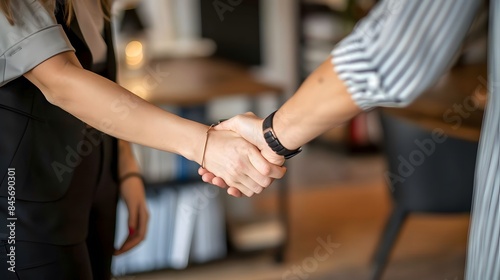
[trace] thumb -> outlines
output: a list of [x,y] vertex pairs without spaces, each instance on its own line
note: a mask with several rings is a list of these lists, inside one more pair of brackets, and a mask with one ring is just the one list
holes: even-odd
[[237,115],[227,120],[222,121],[216,126],[215,127],[216,130],[228,130],[236,132],[238,132],[238,127],[245,121],[256,120],[260,119],[252,112],[246,112],[246,113],[239,115]]
[[214,125],[214,129],[219,131],[224,130],[234,131],[234,118],[232,118],[221,122],[215,126]]

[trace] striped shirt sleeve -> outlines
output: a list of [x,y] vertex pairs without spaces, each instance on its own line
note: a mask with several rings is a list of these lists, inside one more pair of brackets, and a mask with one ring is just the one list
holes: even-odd
[[473,20],[481,1],[473,0],[423,0],[419,1],[409,0],[386,0],[379,3],[366,18],[359,22],[352,33],[339,43],[332,52],[332,62],[336,72],[346,85],[356,104],[362,109],[367,110],[377,106],[394,107],[401,107],[407,105],[426,89],[433,84],[450,65],[462,42]]

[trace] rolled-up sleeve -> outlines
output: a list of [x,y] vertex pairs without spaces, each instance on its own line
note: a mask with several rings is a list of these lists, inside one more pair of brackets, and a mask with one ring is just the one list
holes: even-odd
[[434,83],[449,66],[460,46],[473,20],[478,7],[481,1],[461,0],[424,0],[420,1],[408,0],[387,0],[379,3],[366,18],[359,22],[352,33],[339,43],[332,52],[332,62],[339,77],[346,85],[354,101],[360,108],[367,110],[377,106],[394,107],[405,106],[415,99],[422,92]]
[[11,25],[4,14],[0,11],[0,86],[1,86],[21,76],[52,56],[67,51],[74,51],[61,26],[57,24],[53,14],[46,9],[39,1],[26,0],[11,1],[11,7],[15,25]]

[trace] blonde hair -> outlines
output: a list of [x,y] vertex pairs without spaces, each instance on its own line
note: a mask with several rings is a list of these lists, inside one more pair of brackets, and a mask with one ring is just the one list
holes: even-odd
[[[0,0],[0,10],[3,11],[6,17],[10,24],[14,25],[14,19],[10,5],[11,0]],[[65,0],[66,3],[65,8],[65,16],[66,24],[69,26],[74,15],[73,4],[73,0]],[[111,4],[111,0],[94,0],[99,2],[102,9],[104,18],[109,21],[111,14],[110,16]],[[39,0],[43,5],[54,7],[56,0]]]

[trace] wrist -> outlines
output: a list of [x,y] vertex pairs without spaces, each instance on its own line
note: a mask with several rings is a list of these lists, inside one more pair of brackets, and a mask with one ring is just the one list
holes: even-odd
[[202,152],[201,162],[200,164],[202,168],[205,168],[205,159],[206,151],[208,143],[209,138],[210,130],[212,130],[214,126],[214,124],[213,124],[209,126],[206,132],[205,140]]
[[251,135],[256,135],[255,143],[256,147],[260,150],[264,150],[268,149],[272,151],[268,145],[262,132],[262,128],[264,124],[264,119],[258,121],[258,125],[256,127],[256,131]]
[[141,173],[137,172],[128,172],[121,176],[120,176],[119,180],[119,184],[121,185],[128,180],[130,180],[134,178],[139,179],[140,179],[142,183],[144,183],[144,179]]
[[195,124],[187,126],[185,130],[183,130],[183,137],[181,138],[185,140],[178,143],[177,148],[174,152],[184,157],[189,160],[197,163],[201,165],[202,155],[206,139],[207,133],[209,126],[193,122]]
[[283,145],[274,129],[274,118],[276,114],[276,110],[268,116],[263,122],[262,127],[262,133],[266,143],[268,147],[278,155],[283,156],[287,159],[291,158],[298,154],[302,151],[301,146],[294,149],[291,149]]
[[285,117],[286,114],[283,109],[281,109],[275,113],[273,120],[273,129],[280,141],[283,146],[290,150],[294,150],[299,148],[303,145],[296,141],[296,136],[293,131],[292,127],[297,124]]

